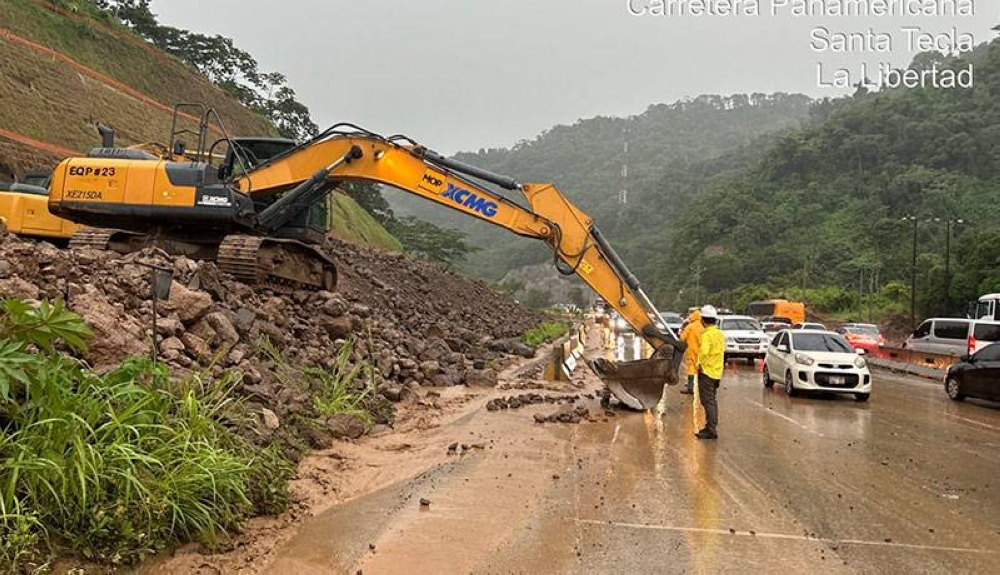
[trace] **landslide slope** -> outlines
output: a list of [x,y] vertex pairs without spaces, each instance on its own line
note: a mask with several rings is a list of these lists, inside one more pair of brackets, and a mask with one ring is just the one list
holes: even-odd
[[93,123],[100,120],[116,128],[122,145],[164,141],[169,137],[172,106],[178,102],[200,102],[217,110],[232,135],[273,135],[273,129],[267,122],[181,62],[153,48],[121,26],[98,20],[82,12],[67,12],[46,2],[30,0],[0,0],[0,121],[0,126],[7,134],[0,139],[0,175],[13,175],[38,165],[49,165],[60,158],[58,151],[11,138],[22,136],[64,151],[84,151],[99,143]]
[[[202,103],[218,111],[229,135],[277,135],[272,125],[185,64],[150,45],[124,27],[103,18],[84,3],[77,3],[73,12],[43,0],[0,0],[0,181],[20,177],[30,168],[51,166],[68,155],[83,152],[99,144],[94,122],[100,121],[115,127],[120,145],[167,141],[170,132],[173,104],[181,102]],[[338,194],[330,205],[333,234],[340,239],[377,248],[401,250],[399,243],[347,195]],[[198,126],[190,117],[180,120],[190,130]]]

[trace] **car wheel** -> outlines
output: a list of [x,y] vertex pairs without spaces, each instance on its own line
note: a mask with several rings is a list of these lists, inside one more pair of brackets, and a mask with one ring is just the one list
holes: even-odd
[[789,397],[795,397],[798,393],[794,386],[794,379],[791,371],[790,370],[786,372],[785,381],[785,388],[786,392]]
[[855,400],[858,402],[866,402],[870,399],[870,394],[861,393],[857,393],[856,395],[855,393]]
[[766,363],[763,368],[763,383],[766,388],[773,388],[775,382],[771,378]]
[[961,401],[965,399],[965,395],[961,393],[961,385],[958,379],[951,377],[946,381],[946,391],[949,398],[955,401]]

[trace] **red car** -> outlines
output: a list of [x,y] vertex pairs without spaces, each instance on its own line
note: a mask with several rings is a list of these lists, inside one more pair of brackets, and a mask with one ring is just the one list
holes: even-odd
[[837,329],[837,332],[844,336],[850,345],[856,349],[860,349],[870,354],[875,353],[885,345],[885,339],[881,334],[877,326],[872,324],[865,324],[854,323],[850,324],[846,324]]

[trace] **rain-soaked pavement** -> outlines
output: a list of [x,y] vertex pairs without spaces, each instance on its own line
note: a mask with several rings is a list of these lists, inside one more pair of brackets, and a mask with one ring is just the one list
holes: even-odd
[[[765,390],[755,369],[742,365],[738,373],[729,369],[720,391],[721,419],[719,441],[706,443],[695,440],[691,399],[668,388],[664,414],[624,412],[583,425],[535,425],[530,415],[546,407],[497,413],[480,410],[452,425],[475,441],[487,441],[488,449],[450,458],[420,476],[334,508],[306,522],[278,553],[267,572],[305,575],[317,573],[647,573],[1000,573],[1000,407],[993,403],[952,403],[935,383],[877,374],[871,402],[864,404],[843,397],[788,398],[780,386]],[[419,506],[420,497],[432,501],[429,507]]]

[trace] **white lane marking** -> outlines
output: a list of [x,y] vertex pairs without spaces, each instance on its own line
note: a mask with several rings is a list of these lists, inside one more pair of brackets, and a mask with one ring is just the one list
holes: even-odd
[[988,424],[974,420],[961,417],[946,413],[945,416],[949,418],[969,423],[975,425],[980,426],[996,431],[1000,431],[1000,427],[998,427]]
[[757,538],[808,541],[820,542],[835,545],[857,545],[913,549],[917,550],[959,552],[981,554],[998,554],[1000,551],[989,549],[954,547],[901,543],[872,540],[826,538],[777,533],[769,533],[736,531],[735,533],[723,529],[703,528],[621,522],[617,522],[587,519],[574,519],[577,523],[618,527],[633,529],[666,531],[692,533],[699,533]]
[[815,431],[792,418],[780,413],[769,407],[756,401],[744,398],[748,402],[759,407],[769,414],[773,415],[791,423],[804,430],[820,437],[825,437],[824,434]]

